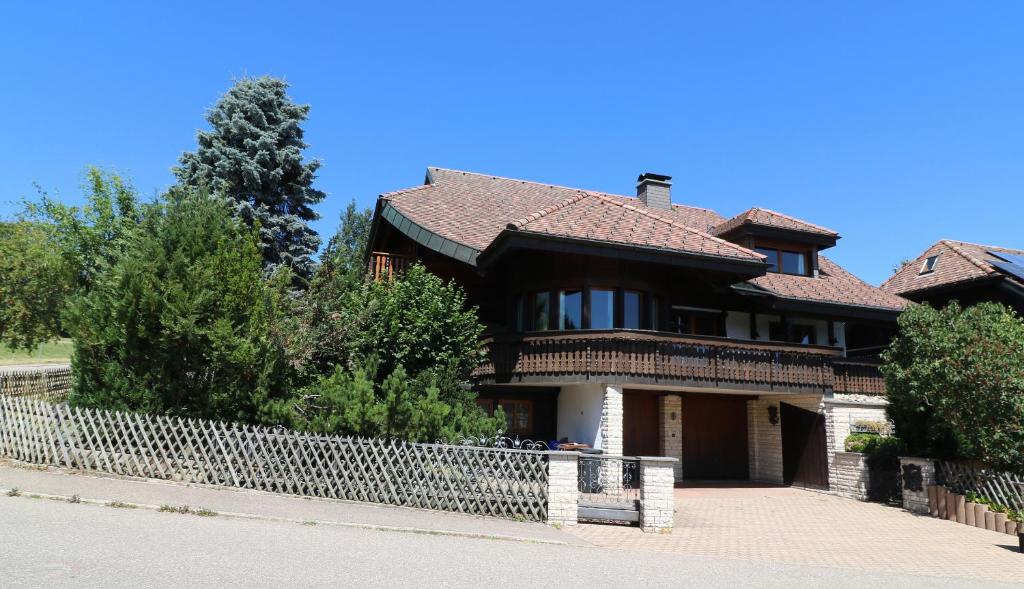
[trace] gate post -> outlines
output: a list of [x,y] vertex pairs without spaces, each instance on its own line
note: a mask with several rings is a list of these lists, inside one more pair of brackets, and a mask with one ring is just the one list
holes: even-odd
[[578,472],[578,461],[580,454],[576,452],[558,451],[550,451],[546,453],[548,457],[548,493],[547,523],[554,526],[571,525],[576,525],[578,521],[579,497]]
[[673,470],[677,459],[662,457],[640,457],[640,476],[641,480],[640,497],[640,525],[643,532],[670,533],[674,526],[674,481]]
[[935,461],[930,459],[913,457],[900,457],[900,476],[902,487],[903,506],[906,510],[917,513],[930,513],[928,493],[929,487],[935,485],[935,476],[936,472]]

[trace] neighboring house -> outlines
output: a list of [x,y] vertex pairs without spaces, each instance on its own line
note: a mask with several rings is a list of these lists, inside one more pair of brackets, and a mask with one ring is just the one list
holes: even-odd
[[370,268],[378,276],[389,276],[417,260],[433,273],[462,285],[487,327],[487,360],[474,374],[480,404],[489,410],[500,404],[508,420],[510,434],[536,439],[581,442],[615,455],[666,455],[682,459],[676,478],[699,479],[743,479],[827,486],[831,454],[841,445],[856,418],[884,419],[884,384],[871,358],[848,359],[859,350],[874,350],[890,338],[905,300],[862,282],[820,253],[836,244],[838,233],[776,212],[754,208],[727,220],[712,210],[672,204],[669,176],[640,175],[636,198],[431,167],[424,185],[382,195],[377,203],[370,243]]
[[916,302],[926,302],[936,307],[942,307],[955,299],[966,307],[981,301],[992,301],[1005,304],[1013,308],[1020,314],[1024,315],[1024,250],[982,245],[950,240],[941,240],[930,247],[916,259],[904,265],[880,287],[885,291],[899,295]]

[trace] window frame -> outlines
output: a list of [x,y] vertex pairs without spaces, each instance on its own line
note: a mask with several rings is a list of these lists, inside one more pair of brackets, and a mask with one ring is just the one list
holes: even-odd
[[[796,276],[810,277],[814,275],[814,257],[816,253],[814,248],[792,243],[781,243],[769,241],[754,242],[752,250],[767,256],[771,254],[774,258],[774,264],[770,263],[770,258],[766,261],[769,265],[768,272]],[[804,273],[789,272],[784,270],[784,254],[795,254],[803,260]]]
[[918,274],[921,275],[932,274],[935,270],[940,254],[936,254],[931,256],[926,257],[922,264]]

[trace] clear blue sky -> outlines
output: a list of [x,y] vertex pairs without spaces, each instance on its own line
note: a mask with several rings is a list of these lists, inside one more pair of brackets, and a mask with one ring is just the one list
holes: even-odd
[[313,105],[307,128],[308,155],[323,160],[318,186],[329,194],[315,227],[326,239],[349,200],[370,207],[379,193],[421,183],[426,165],[437,165],[631,195],[638,172],[652,171],[674,175],[674,200],[731,215],[757,204],[836,229],[844,237],[830,255],[865,280],[878,284],[899,260],[914,256],[941,237],[1024,248],[1024,2],[715,2],[650,4],[581,2],[364,3],[350,8],[248,1],[236,3],[86,3],[5,5],[0,22],[3,90],[0,94],[0,215],[14,211],[13,201],[34,194],[33,181],[70,202],[77,202],[82,168],[91,163],[126,172],[145,195],[161,191],[174,181],[169,169],[183,151],[193,149],[204,112],[239,76],[270,74],[288,79],[294,99]]

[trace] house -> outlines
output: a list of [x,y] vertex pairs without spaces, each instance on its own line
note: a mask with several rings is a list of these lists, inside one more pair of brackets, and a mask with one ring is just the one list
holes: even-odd
[[917,302],[926,302],[939,309],[955,299],[966,307],[982,301],[992,301],[1006,304],[1024,316],[1024,250],[982,245],[952,240],[941,240],[927,249],[914,260],[905,264],[891,277],[880,286],[883,290]]
[[433,273],[461,284],[486,325],[487,361],[473,374],[482,407],[502,406],[511,434],[534,439],[576,441],[615,455],[661,455],[679,458],[676,479],[737,479],[827,487],[831,457],[857,419],[884,419],[884,384],[871,357],[861,355],[889,341],[904,300],[859,280],[823,254],[841,238],[835,231],[770,210],[754,208],[728,219],[711,210],[672,203],[670,177],[650,173],[639,176],[635,198],[448,169],[429,168],[423,185],[379,196],[370,239],[370,268],[377,276],[390,276],[417,260]]

